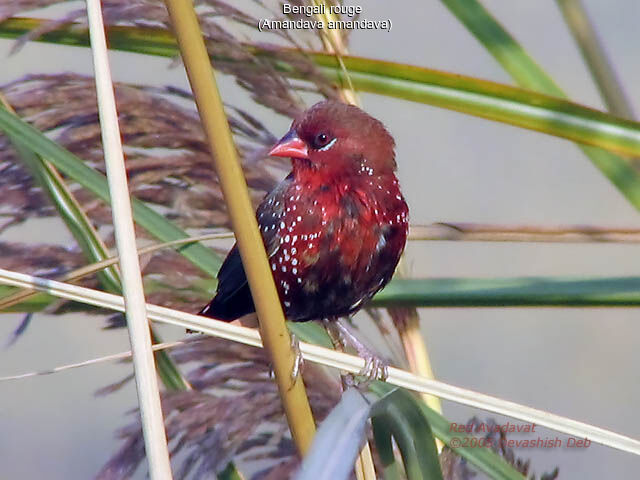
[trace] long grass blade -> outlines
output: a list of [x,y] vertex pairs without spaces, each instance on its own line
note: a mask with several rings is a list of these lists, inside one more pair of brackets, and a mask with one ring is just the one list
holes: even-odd
[[[51,201],[90,262],[97,262],[107,257],[107,247],[97,233],[95,229],[59,173],[53,165],[39,157],[19,143],[14,142],[14,147],[32,175]],[[120,278],[116,266],[111,266],[100,271],[98,275],[103,286],[110,292],[120,293]],[[4,98],[0,97],[0,101],[8,111],[15,115],[14,111]]]
[[[0,382],[12,381],[41,376],[56,374],[70,370],[112,361],[124,360],[130,358],[132,354],[131,350],[105,356],[93,358],[88,360],[58,366],[48,369],[0,377]],[[153,352],[164,351],[184,344],[184,341],[171,342],[159,343],[152,345]]]
[[609,111],[619,117],[633,119],[634,113],[629,100],[626,95],[623,87],[607,55],[598,34],[581,0],[556,0],[556,1],[589,69],[592,76]]
[[[27,123],[4,109],[0,109],[0,129],[24,147],[47,159],[61,171],[105,202],[110,203],[110,196],[106,178],[99,172],[87,166],[82,160],[51,140]],[[137,223],[158,239],[165,242],[189,237],[186,233],[161,215],[136,198],[131,199],[134,218]],[[211,276],[215,276],[221,264],[220,258],[208,248],[196,243],[185,247],[179,251],[196,266]]]
[[[454,308],[470,307],[640,307],[640,277],[603,277],[599,278],[577,277],[525,277],[503,278],[456,278],[394,279],[386,287],[373,298],[371,306],[384,307],[394,306]],[[22,306],[5,308],[9,312],[31,312],[40,311],[54,299],[40,294],[27,301],[21,298]],[[17,294],[14,290],[7,287],[0,287],[0,298],[4,295]],[[292,324],[296,328],[300,325]]]
[[[608,430],[501,399],[422,377],[400,369],[390,367],[387,383],[421,393],[426,393],[459,403],[501,414],[539,425],[580,438],[586,438],[594,442],[624,451],[640,455],[640,441]],[[118,311],[124,311],[124,303],[122,297],[95,290],[15,272],[0,269],[0,283],[23,288],[33,288],[55,296]],[[255,330],[154,305],[147,304],[148,317],[152,320],[195,330],[210,335],[258,347],[262,346],[259,333]],[[365,364],[365,360],[359,357],[339,352],[316,345],[300,342],[300,349],[305,359],[314,362],[355,374],[361,371]]]
[[581,278],[577,277],[523,277],[521,278],[497,278],[491,279],[457,278],[394,279],[385,288],[373,298],[372,305],[379,306],[466,307],[525,307],[548,306],[565,307],[610,306],[627,307],[640,305],[640,277]]
[[487,224],[468,222],[439,222],[427,225],[410,225],[409,240],[416,241],[422,240],[447,241],[509,242],[581,243],[635,243],[640,242],[640,229],[634,228],[611,228],[593,225],[563,225],[554,226]]
[[[109,256],[107,248],[89,219],[55,167],[18,143],[14,144],[20,157],[43,190],[47,194],[88,260],[93,263],[103,261]],[[155,354],[159,374],[166,388],[173,390],[190,388],[171,359],[162,351]],[[112,293],[121,293],[121,277],[115,262],[96,271],[103,286]],[[2,102],[7,110],[15,114],[12,108],[0,97]],[[159,340],[158,335],[152,332],[155,341]],[[0,305],[2,311],[2,304],[5,299],[1,299]],[[29,294],[21,296],[28,298]]]
[[[538,66],[525,54],[520,58],[521,49],[516,43],[514,59],[508,66],[518,82],[526,88],[542,91],[545,94],[456,74],[447,73],[410,65],[351,56],[340,57],[355,89],[432,105],[565,138],[627,155],[640,156],[640,124],[626,120],[562,99],[563,93],[546,75],[532,74],[530,70]],[[110,48],[173,58],[178,52],[173,38],[165,29],[133,27],[109,27]],[[640,183],[634,170],[614,157],[591,158],[616,185],[621,184],[627,188],[618,187],[628,196],[632,194],[625,190]],[[72,24],[40,36],[37,41],[79,46],[86,46],[86,35]],[[0,23],[0,37],[16,38],[43,24],[39,19],[13,18]],[[318,65],[323,73],[338,84],[343,74],[333,55],[306,51],[307,55]],[[297,72],[294,66],[275,56],[271,50],[251,46],[251,51],[263,60],[273,62],[274,67],[293,78],[304,78],[304,73]],[[500,60],[509,53],[510,47],[505,47],[503,52],[493,54]],[[212,60],[228,62],[238,60],[217,55]],[[635,205],[640,205],[640,193],[634,193],[636,201]],[[632,175],[632,180],[623,181],[623,175]]]
[[[449,9],[513,78],[520,86],[565,99],[565,93],[559,88],[548,74],[532,60],[523,48],[515,39],[490,13],[478,0],[441,0]],[[629,161],[614,154],[588,145],[592,145],[607,148],[602,144],[585,142],[587,145],[579,145],[582,151],[601,172],[609,179],[636,209],[640,209],[640,175]],[[619,153],[638,157],[638,153],[612,149]]]

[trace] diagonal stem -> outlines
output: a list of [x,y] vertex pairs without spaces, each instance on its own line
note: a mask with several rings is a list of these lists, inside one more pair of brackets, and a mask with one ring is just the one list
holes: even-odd
[[214,75],[200,30],[198,20],[191,1],[177,0],[165,0],[208,142],[213,154],[214,165],[219,178],[254,301],[259,320],[261,337],[270,355],[281,398],[294,441],[301,455],[305,454],[309,448],[315,431],[315,426],[305,389],[300,376],[292,381],[291,374],[295,359],[279,298],[275,286],[240,165]]

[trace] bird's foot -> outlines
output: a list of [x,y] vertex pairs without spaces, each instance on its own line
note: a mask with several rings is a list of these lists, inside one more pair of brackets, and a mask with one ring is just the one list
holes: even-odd
[[[376,380],[385,381],[388,377],[388,363],[382,359],[372,350],[358,339],[353,331],[340,320],[336,321],[326,321],[325,325],[335,347],[340,347],[344,350],[345,347],[349,346],[353,348],[361,358],[365,359],[365,365],[355,376],[351,375],[345,378],[345,383],[349,386],[368,387],[370,383]],[[356,379],[356,377],[361,377],[361,379]]]
[[[291,347],[294,353],[294,362],[292,367],[291,376],[292,386],[297,380],[303,370],[304,364],[304,359],[300,349],[299,342],[297,338],[294,334],[291,334]],[[269,363],[268,375],[270,379],[275,379],[275,373],[273,365]]]
[[294,353],[294,363],[292,368],[291,375],[292,385],[296,382],[298,378],[301,373],[304,366],[304,360],[300,348],[299,341],[293,332],[291,335],[291,347]]
[[367,384],[375,380],[386,381],[388,377],[388,368],[389,366],[386,361],[374,355],[366,356],[361,355],[365,360],[365,365],[358,375],[365,377],[365,381]]

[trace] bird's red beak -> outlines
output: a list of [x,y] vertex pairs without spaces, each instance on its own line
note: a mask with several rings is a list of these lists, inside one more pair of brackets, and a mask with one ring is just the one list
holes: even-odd
[[292,129],[270,150],[269,155],[274,156],[304,159],[308,159],[308,148],[305,142],[299,138],[296,131]]

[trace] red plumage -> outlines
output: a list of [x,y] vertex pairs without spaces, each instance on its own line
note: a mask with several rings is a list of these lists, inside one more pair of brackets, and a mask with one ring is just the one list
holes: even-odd
[[[293,122],[291,129],[271,151],[271,155],[291,157],[293,170],[261,203],[257,211],[257,218],[286,317],[292,321],[333,318],[347,315],[359,309],[391,279],[405,245],[408,231],[408,208],[401,193],[395,173],[394,140],[381,123],[356,107],[326,100],[315,105]],[[222,320],[234,320],[255,310],[239,253],[234,245],[220,270],[217,296],[199,313]]]

